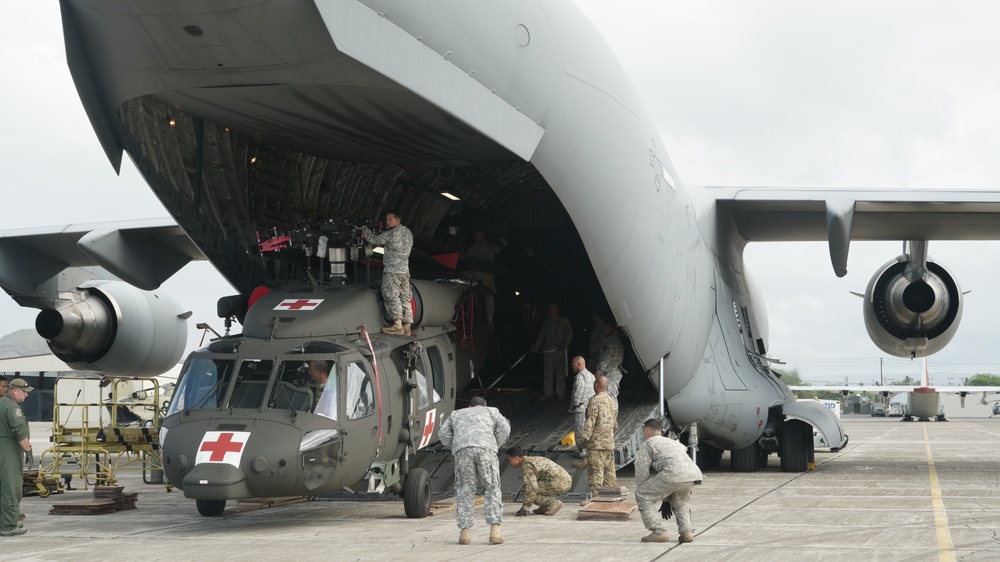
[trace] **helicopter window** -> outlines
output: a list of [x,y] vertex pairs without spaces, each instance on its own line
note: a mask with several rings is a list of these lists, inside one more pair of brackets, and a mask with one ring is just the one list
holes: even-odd
[[319,359],[305,361],[308,379],[305,384],[312,392],[313,405],[312,409],[313,413],[332,419],[337,420],[337,367],[335,361]]
[[347,371],[347,380],[346,403],[349,419],[353,420],[362,418],[373,414],[375,410],[374,395],[372,381],[363,364],[357,361],[349,364]]
[[220,407],[233,371],[235,360],[201,357],[191,357],[185,365],[174,393],[168,411],[168,415],[187,409],[212,409]]
[[268,405],[271,409],[287,409],[306,412],[311,411],[321,396],[322,389],[310,376],[309,361],[284,361],[280,363],[278,375]]
[[427,371],[424,365],[424,357],[422,354],[416,358],[414,365],[414,375],[417,385],[418,409],[423,410],[429,406],[428,389],[427,377],[423,374]]
[[268,381],[273,364],[272,360],[243,360],[229,402],[230,408],[244,408],[249,409],[260,408],[263,402]]
[[427,353],[431,367],[433,382],[433,398],[435,403],[440,402],[445,388],[445,380],[443,367],[439,349],[435,346],[427,347]]

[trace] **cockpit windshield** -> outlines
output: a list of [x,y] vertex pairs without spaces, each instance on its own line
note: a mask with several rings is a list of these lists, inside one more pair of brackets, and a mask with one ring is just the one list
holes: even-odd
[[207,409],[220,408],[226,394],[227,388],[232,376],[235,361],[230,358],[208,357],[200,357],[192,356],[186,364],[172,398],[168,411],[168,415],[184,410]]

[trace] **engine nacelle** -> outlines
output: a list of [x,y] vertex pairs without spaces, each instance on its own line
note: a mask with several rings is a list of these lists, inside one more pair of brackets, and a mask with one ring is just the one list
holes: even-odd
[[42,310],[36,318],[36,330],[47,342],[54,355],[76,370],[119,376],[153,377],[165,372],[177,364],[186,346],[186,320],[188,316],[172,298],[159,291],[143,291],[123,282],[113,281],[93,281],[80,285],[72,303],[55,309]]
[[922,275],[912,280],[905,275],[909,261],[908,256],[902,255],[882,266],[869,281],[864,300],[864,317],[866,328],[872,341],[883,351],[897,357],[921,357],[930,355],[944,348],[950,341],[958,328],[962,313],[962,293],[958,284],[946,268],[928,259]]

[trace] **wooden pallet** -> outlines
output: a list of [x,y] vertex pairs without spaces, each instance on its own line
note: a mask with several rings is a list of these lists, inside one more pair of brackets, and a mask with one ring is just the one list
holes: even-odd
[[67,502],[58,504],[54,504],[49,512],[50,515],[97,515],[113,513],[119,509],[114,501],[97,501],[95,502]]
[[637,509],[637,504],[622,501],[618,502],[592,502],[578,512],[578,520],[585,521],[627,521]]
[[[432,502],[429,515],[437,515],[457,510],[456,498],[454,497]],[[484,496],[474,496],[474,506],[484,505]]]

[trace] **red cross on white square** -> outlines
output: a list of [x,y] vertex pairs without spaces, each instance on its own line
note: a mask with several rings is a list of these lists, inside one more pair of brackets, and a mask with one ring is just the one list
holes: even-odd
[[423,434],[418,449],[426,446],[429,444],[433,434],[435,423],[436,413],[436,409],[432,409],[426,413]]
[[200,444],[196,455],[195,464],[199,464],[208,462],[229,464],[239,468],[241,458],[251,432],[213,431],[207,431]]
[[304,311],[309,311],[314,310],[322,303],[324,299],[285,299],[273,308],[273,310]]

